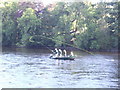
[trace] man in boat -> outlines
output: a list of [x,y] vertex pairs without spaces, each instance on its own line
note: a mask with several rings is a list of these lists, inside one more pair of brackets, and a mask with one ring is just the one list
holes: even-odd
[[65,49],[63,51],[64,53],[65,58],[67,56],[67,52]]
[[71,50],[69,57],[74,58],[75,56]]
[[62,51],[63,50],[59,49],[59,56],[57,57],[62,57],[63,55],[62,56]]
[[52,50],[53,54],[49,56],[51,57],[49,58],[58,57],[60,56],[60,52],[56,47],[55,50]]

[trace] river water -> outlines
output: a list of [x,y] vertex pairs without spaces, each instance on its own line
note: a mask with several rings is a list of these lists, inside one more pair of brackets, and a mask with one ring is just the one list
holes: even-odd
[[42,48],[44,49],[35,49],[15,48],[3,48],[2,54],[0,54],[0,87],[5,88],[118,88],[118,53],[95,52],[94,51],[94,55],[91,55],[84,52],[78,51],[73,51],[76,56],[75,60],[73,61],[69,61],[48,59],[51,53],[49,50]]

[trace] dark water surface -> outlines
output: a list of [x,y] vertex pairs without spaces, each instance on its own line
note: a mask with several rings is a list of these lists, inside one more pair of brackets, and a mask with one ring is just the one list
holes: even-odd
[[13,48],[3,48],[3,51],[1,55],[0,53],[0,87],[5,88],[118,88],[118,54],[116,53],[107,53],[103,52],[99,53],[95,53],[95,55],[91,55],[84,52],[77,51],[73,51],[76,56],[76,57],[75,61],[69,61],[57,60],[49,59],[50,51],[49,51],[45,49],[33,49],[17,48],[11,49]]

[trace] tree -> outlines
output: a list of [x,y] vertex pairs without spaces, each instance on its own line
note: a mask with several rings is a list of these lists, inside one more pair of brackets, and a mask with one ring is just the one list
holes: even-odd
[[5,2],[4,5],[5,6],[1,8],[2,16],[2,33],[3,31],[2,36],[3,38],[2,43],[4,46],[8,46],[15,45],[17,41],[17,37],[18,39],[17,34],[17,24],[15,16],[16,11],[17,13],[18,8],[18,4],[14,2],[10,3],[12,2],[7,3],[9,2]]
[[40,26],[41,26],[41,21],[39,18],[38,20],[34,10],[31,8],[27,8],[25,12],[23,12],[23,15],[19,18],[17,18],[18,23],[18,27],[21,33],[21,42],[19,42],[23,45],[29,45],[30,41],[29,40],[30,37],[35,35],[39,33],[40,31],[41,30],[35,27]]
[[12,46],[14,45],[21,46],[21,45],[29,47],[30,46],[34,47],[38,46],[57,46],[55,47],[62,46],[66,46],[70,45],[80,48],[90,50],[104,50],[117,49],[118,45],[119,30],[119,26],[120,26],[118,21],[120,16],[119,15],[119,2],[115,2],[105,3],[101,2],[96,4],[94,4],[83,2],[71,2],[73,3],[67,2],[61,2],[54,4],[49,5],[45,7],[44,7],[42,3],[26,2],[6,2],[2,3],[4,7],[0,7],[2,11],[2,15],[3,17],[2,22],[3,22],[2,26],[3,30],[2,37],[3,35],[3,46]]

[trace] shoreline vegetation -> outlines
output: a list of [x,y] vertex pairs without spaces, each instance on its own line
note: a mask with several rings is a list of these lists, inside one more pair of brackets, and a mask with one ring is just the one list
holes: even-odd
[[118,22],[120,19],[120,2],[102,2],[94,4],[87,2],[60,2],[44,6],[42,2],[1,2],[0,5],[0,9],[2,13],[2,46],[5,47],[16,47],[23,48],[21,47],[30,48],[37,48],[44,47],[55,48],[53,47],[62,48],[75,49],[75,47],[85,50],[92,51],[103,51],[114,52],[118,52],[119,44],[120,44],[119,37],[120,22]]
[[[45,47],[45,46],[41,46],[41,47],[25,47],[25,46],[7,46],[7,47],[6,46],[1,47],[4,49],[4,48],[14,48],[14,49],[21,48],[22,49],[22,48],[25,48],[25,49],[46,49],[46,50],[54,50],[56,48],[64,50],[65,49],[65,50],[71,51],[72,50],[74,51],[75,50],[75,51],[82,51],[85,52],[85,51],[73,47]],[[111,53],[120,53],[120,50],[119,49],[112,49],[112,50],[85,50],[89,52],[111,52]],[[49,49],[48,49],[49,48]],[[86,53],[87,53],[87,52]]]

